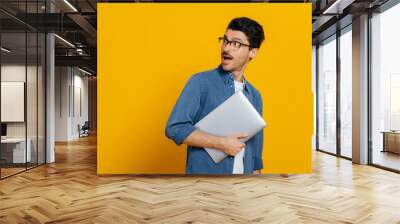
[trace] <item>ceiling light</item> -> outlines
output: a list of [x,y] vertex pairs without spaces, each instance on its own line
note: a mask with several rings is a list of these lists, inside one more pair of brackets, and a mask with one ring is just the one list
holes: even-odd
[[325,10],[324,11],[322,14],[342,14],[344,9],[354,2],[356,0],[337,0]]
[[56,34],[53,35],[65,43],[73,48],[75,48],[75,45],[74,45],[70,42],[60,36]]
[[69,0],[64,0],[65,4],[67,4],[74,12],[78,12],[78,10],[69,2],[67,1]]
[[10,53],[12,51],[4,47],[1,47],[1,51],[3,51],[7,53]]
[[93,74],[89,72],[78,67],[78,71],[79,70],[84,73],[88,75],[92,76]]

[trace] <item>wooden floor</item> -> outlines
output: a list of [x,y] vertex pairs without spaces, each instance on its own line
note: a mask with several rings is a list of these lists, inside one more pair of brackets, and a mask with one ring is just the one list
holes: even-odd
[[2,178],[13,175],[14,174],[25,171],[26,170],[25,166],[24,168],[19,168],[20,167],[16,168],[0,168],[1,170],[1,176]]
[[393,169],[398,170],[400,170],[400,155],[398,154],[393,153],[389,152],[383,152],[376,150],[373,155],[373,163],[379,165]]
[[131,176],[127,175],[115,176],[96,176],[96,140],[94,136],[68,144],[58,144],[56,148],[56,163],[37,168],[0,181],[0,223],[172,223],[349,223],[400,223],[400,175],[369,166],[352,165],[350,161],[341,159],[318,152],[314,152],[314,173],[310,175],[290,175],[286,177],[275,175],[237,177],[227,177]]
[[27,163],[27,167],[25,167],[25,164],[18,164],[18,167],[11,167],[1,168],[1,178],[6,178],[6,177],[14,175],[18,173],[26,171],[28,169],[32,169],[38,166],[37,165],[35,162],[35,164],[31,163]]

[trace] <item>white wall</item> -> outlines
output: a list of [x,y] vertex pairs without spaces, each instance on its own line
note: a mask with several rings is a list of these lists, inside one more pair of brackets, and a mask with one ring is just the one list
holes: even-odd
[[[88,77],[86,76],[84,77],[80,75],[83,74],[79,72],[77,76],[76,71],[78,70],[75,70],[74,81],[74,98],[75,102],[74,107],[75,113],[73,113],[74,117],[74,119],[72,119],[72,133],[71,131],[72,136],[77,137],[78,137],[79,133],[77,128],[78,124],[83,125],[85,121],[88,121]],[[78,110],[81,109],[81,112]],[[80,94],[80,99],[79,97]],[[80,108],[77,107],[82,107]]]
[[[25,65],[15,64],[6,64],[1,66],[1,81],[5,82],[10,81],[26,82],[25,78],[26,74],[26,68],[27,70],[28,80],[30,85],[36,86],[36,80],[32,76],[36,76],[36,66],[29,66],[25,67]],[[36,113],[32,113],[32,106],[35,111],[36,109],[36,88],[27,88],[27,106],[31,108],[27,109],[29,113],[27,114],[28,122],[29,122],[28,127],[28,137],[30,137],[29,134],[35,132],[36,134],[36,125],[31,124],[32,121],[36,124],[37,117]],[[25,137],[25,122],[7,122],[7,137]],[[1,108],[2,110],[6,110],[6,108]],[[30,105],[31,102],[34,102],[34,104]]]
[[68,94],[69,92],[69,85],[70,81],[69,68],[65,67],[56,67],[55,70],[55,141],[68,141],[68,131],[69,127],[68,123],[69,111],[69,102],[68,104],[69,98]]
[[[18,81],[25,82],[26,68],[24,63],[24,65],[14,64],[10,64],[6,65],[2,65],[1,68],[1,81]],[[25,137],[25,123],[23,122],[10,122],[12,123],[7,123],[7,137]],[[5,110],[7,108],[1,108],[1,110]],[[28,67],[28,70],[33,69],[30,67]],[[30,72],[27,73],[30,74]]]
[[55,138],[56,141],[70,141],[79,137],[78,128],[78,124],[83,125],[88,119],[88,77],[75,68],[69,67],[56,67],[55,102],[55,120],[56,125]]
[[25,88],[25,82],[7,82],[1,81],[1,108],[3,108],[1,111],[1,122],[24,122],[25,120],[24,116]]

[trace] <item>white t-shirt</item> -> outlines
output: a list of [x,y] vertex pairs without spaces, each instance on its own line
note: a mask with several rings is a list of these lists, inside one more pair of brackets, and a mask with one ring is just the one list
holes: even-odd
[[[242,149],[239,153],[234,156],[233,173],[234,174],[243,174],[244,172],[244,165],[243,161],[245,148]],[[243,91],[243,83],[238,81],[234,80],[235,90],[235,92],[239,91]]]

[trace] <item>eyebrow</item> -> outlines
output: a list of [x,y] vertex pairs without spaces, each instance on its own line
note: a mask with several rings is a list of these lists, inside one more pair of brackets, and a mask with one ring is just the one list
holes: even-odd
[[[234,38],[231,40],[238,40],[242,42],[243,42],[243,40],[239,38]],[[224,37],[225,38],[227,39],[227,36],[225,34]]]

